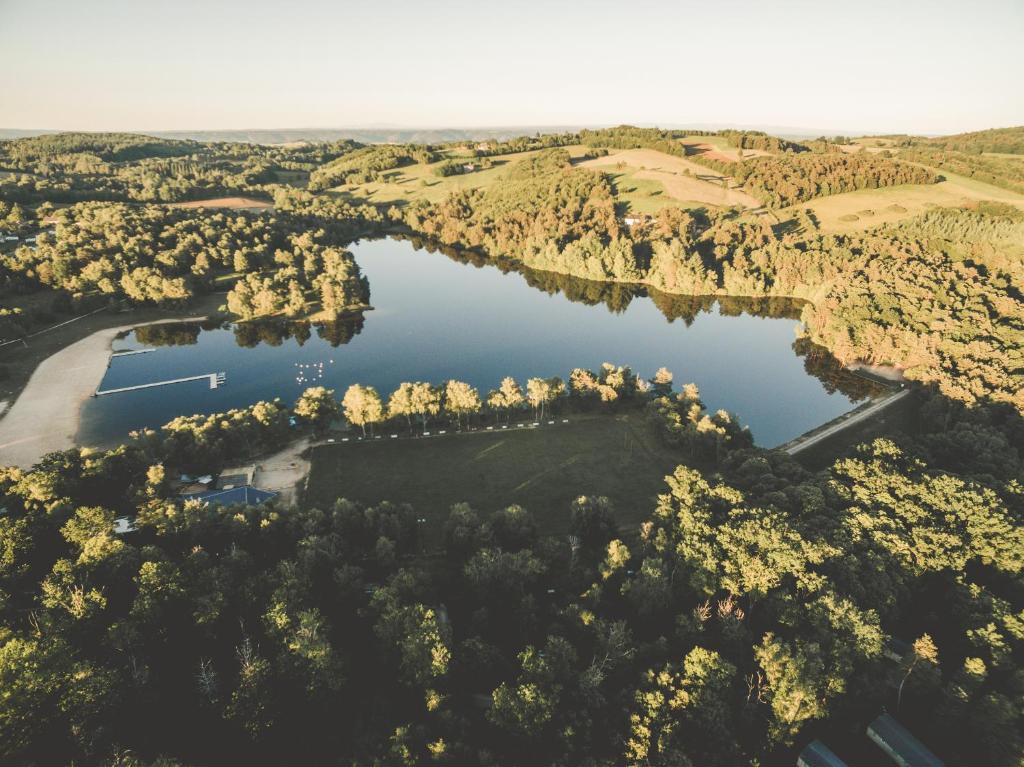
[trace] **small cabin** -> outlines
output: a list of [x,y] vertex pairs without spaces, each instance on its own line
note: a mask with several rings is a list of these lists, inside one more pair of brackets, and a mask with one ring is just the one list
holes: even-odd
[[797,767],[847,767],[847,764],[825,745],[819,740],[814,740],[803,749],[798,756],[796,762]]
[[944,763],[889,714],[883,713],[868,726],[867,735],[873,741],[887,754],[892,761],[901,767],[944,767]]

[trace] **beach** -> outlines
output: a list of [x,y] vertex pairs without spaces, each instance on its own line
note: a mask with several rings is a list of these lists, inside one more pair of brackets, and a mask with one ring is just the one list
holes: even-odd
[[62,349],[41,362],[16,400],[0,419],[0,465],[12,465],[27,468],[35,464],[47,453],[74,448],[79,425],[82,405],[99,387],[108,365],[112,343],[118,334],[145,325],[190,321],[203,321],[206,317],[185,317],[138,323],[100,330]]

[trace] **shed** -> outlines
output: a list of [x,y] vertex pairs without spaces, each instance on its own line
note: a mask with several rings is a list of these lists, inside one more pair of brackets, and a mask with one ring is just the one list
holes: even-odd
[[222,490],[249,485],[253,484],[252,483],[256,468],[254,464],[249,466],[233,468],[225,468],[217,479],[215,487]]
[[198,500],[213,505],[223,505],[223,506],[240,504],[251,505],[259,505],[277,496],[277,493],[256,488],[248,485],[228,489],[186,494],[181,497],[187,500]]
[[846,763],[841,759],[824,744],[819,740],[814,740],[803,749],[798,756],[796,761],[797,767],[847,767]]
[[931,752],[904,727],[889,714],[883,713],[874,720],[867,728],[867,735],[873,741],[900,767],[944,767],[944,763]]

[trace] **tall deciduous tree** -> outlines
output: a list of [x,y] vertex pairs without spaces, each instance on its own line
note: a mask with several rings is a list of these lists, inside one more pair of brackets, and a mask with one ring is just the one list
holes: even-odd
[[346,419],[351,423],[361,427],[364,437],[366,435],[368,425],[372,436],[373,425],[383,420],[385,411],[382,401],[376,390],[372,387],[355,384],[347,389],[342,401],[342,405]]
[[481,404],[479,393],[475,388],[464,382],[454,380],[450,380],[446,383],[444,401],[446,410],[456,416],[457,426],[461,427],[461,417],[466,416],[466,425],[468,428],[470,416],[474,413],[480,412]]

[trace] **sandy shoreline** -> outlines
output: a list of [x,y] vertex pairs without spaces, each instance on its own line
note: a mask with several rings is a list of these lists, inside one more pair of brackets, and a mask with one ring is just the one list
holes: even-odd
[[73,448],[78,430],[82,405],[98,388],[107,369],[112,342],[118,334],[141,326],[176,322],[201,321],[206,317],[182,317],[130,324],[98,331],[60,350],[40,363],[17,399],[0,420],[0,465],[12,465],[28,469],[48,453]]

